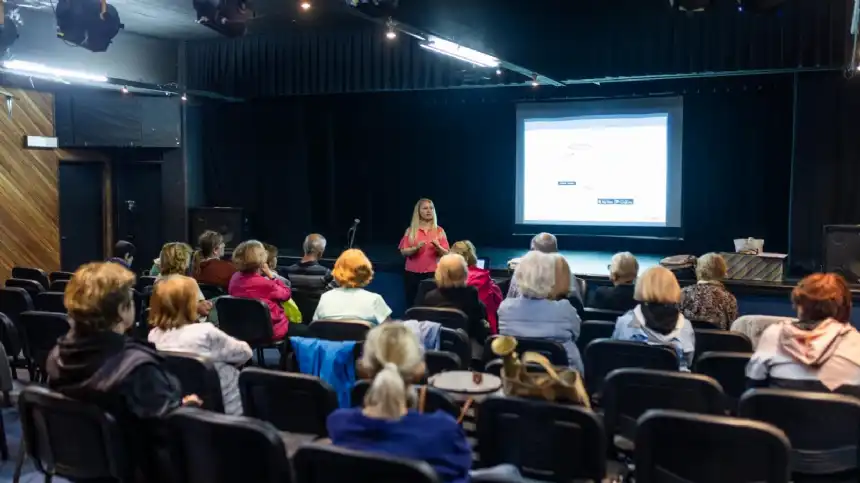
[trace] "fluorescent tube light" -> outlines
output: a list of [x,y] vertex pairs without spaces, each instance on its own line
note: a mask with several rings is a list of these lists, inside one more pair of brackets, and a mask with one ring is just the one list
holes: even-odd
[[483,67],[494,68],[500,65],[499,59],[483,53],[440,38],[431,36],[426,43],[421,43],[420,46],[426,49]]
[[67,78],[76,79],[94,82],[107,82],[108,78],[103,75],[98,75],[81,72],[55,68],[36,63],[18,60],[10,60],[2,62],[3,67],[8,70],[25,75],[30,74],[54,76],[62,80]]

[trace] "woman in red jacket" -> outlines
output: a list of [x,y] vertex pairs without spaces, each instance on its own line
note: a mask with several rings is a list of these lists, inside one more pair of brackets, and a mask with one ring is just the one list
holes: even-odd
[[460,254],[466,261],[468,266],[468,272],[467,285],[475,287],[478,291],[478,297],[483,302],[486,307],[488,320],[492,334],[498,334],[498,327],[497,312],[503,298],[501,291],[497,284],[492,280],[489,269],[482,269],[477,266],[477,259],[475,246],[468,240],[455,242],[451,248],[450,253]]
[[286,335],[289,327],[289,322],[284,312],[282,304],[291,298],[291,290],[280,281],[267,265],[268,253],[261,242],[254,240],[249,240],[240,244],[233,252],[233,261],[238,271],[234,274],[229,283],[228,292],[230,296],[259,299],[266,303],[270,309],[273,327],[273,335],[275,340],[283,339]]

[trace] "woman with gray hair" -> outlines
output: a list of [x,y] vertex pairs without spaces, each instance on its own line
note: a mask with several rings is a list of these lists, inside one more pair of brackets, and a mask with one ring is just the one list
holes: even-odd
[[596,308],[626,312],[633,309],[637,304],[634,298],[634,283],[638,275],[639,266],[636,258],[629,252],[621,252],[614,255],[611,260],[609,267],[611,286],[597,287],[591,305]]
[[575,344],[580,331],[581,321],[575,309],[564,297],[569,291],[570,277],[564,276],[565,260],[560,255],[531,251],[523,257],[514,274],[521,296],[504,300],[499,309],[499,333],[504,335],[552,340],[563,345],[567,352],[569,365],[582,372],[583,368],[581,356]]
[[686,318],[690,320],[709,322],[717,328],[727,330],[738,317],[737,299],[725,287],[722,282],[727,272],[727,265],[725,259],[717,253],[708,253],[697,259],[696,270],[697,284],[683,288],[680,306],[681,310]]

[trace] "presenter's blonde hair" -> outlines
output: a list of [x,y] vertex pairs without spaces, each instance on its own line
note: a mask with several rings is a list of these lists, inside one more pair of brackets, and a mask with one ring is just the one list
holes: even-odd
[[410,226],[407,232],[409,243],[413,244],[419,228],[420,222],[420,207],[423,202],[428,202],[433,209],[433,217],[431,230],[435,233],[438,229],[436,210],[433,201],[427,198],[421,198],[415,205],[413,211]]

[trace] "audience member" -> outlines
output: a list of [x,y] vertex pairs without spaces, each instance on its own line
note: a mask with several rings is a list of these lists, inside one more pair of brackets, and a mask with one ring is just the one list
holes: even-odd
[[357,249],[348,249],[341,254],[334,265],[333,276],[339,287],[323,293],[313,317],[314,320],[360,319],[374,324],[379,324],[389,319],[392,311],[380,295],[363,289],[372,281],[374,273],[371,263],[362,251]]
[[320,275],[326,277],[326,285],[330,282],[332,277],[331,270],[319,263],[323,255],[326,248],[326,239],[320,234],[313,233],[308,235],[305,239],[302,246],[304,255],[301,260],[297,263],[284,268],[283,271],[289,275],[295,274],[300,275]]
[[[168,242],[162,248],[159,258],[159,274],[156,278],[156,284],[164,280],[177,276],[187,276],[190,267],[192,250],[190,246],[184,243],[178,242]],[[210,312],[212,307],[212,303],[206,300],[204,295],[197,285],[197,298],[198,302],[196,310],[201,317],[205,318]]]
[[289,329],[289,321],[285,314],[282,304],[291,298],[291,289],[275,278],[275,274],[270,269],[267,264],[268,254],[262,243],[256,240],[249,240],[240,244],[233,252],[233,260],[238,271],[233,276],[228,287],[228,293],[232,296],[258,299],[266,303],[270,310],[273,327],[273,334],[274,340],[280,340],[285,337]]
[[680,312],[678,306],[681,290],[676,278],[672,272],[660,265],[647,269],[636,282],[634,297],[639,303],[635,308],[618,318],[612,338],[616,339],[643,342],[653,345],[665,345],[671,347],[678,356],[680,370],[689,371],[693,359],[695,346],[695,337],[692,325]]
[[206,230],[200,236],[198,240],[199,249],[194,252],[192,274],[198,282],[217,286],[226,290],[230,280],[236,271],[235,267],[231,262],[222,259],[225,248],[223,236],[219,233],[211,230]]
[[267,264],[275,277],[278,280],[288,287],[291,287],[291,283],[288,279],[284,277],[279,274],[277,269],[278,265],[278,249],[275,245],[264,243],[264,246],[267,252],[268,256],[267,260]]
[[721,255],[714,253],[708,253],[697,259],[696,268],[697,284],[683,288],[680,307],[686,319],[709,322],[718,328],[727,329],[738,316],[738,308],[736,298],[724,286],[721,282],[725,277],[727,272],[727,265],[725,260]]
[[489,322],[491,333],[498,334],[498,319],[497,312],[503,298],[500,288],[491,277],[489,267],[481,269],[477,265],[477,258],[475,246],[468,240],[455,242],[451,248],[450,252],[459,254],[464,258],[468,266],[468,271],[467,284],[477,289],[479,298],[486,308],[487,320]]
[[609,286],[598,287],[594,294],[594,298],[591,305],[596,308],[625,312],[633,309],[636,305],[634,297],[634,283],[638,275],[639,266],[636,258],[629,252],[621,252],[614,255],[611,260],[609,267],[609,278],[613,285]]
[[242,415],[241,399],[238,385],[239,371],[236,366],[246,362],[254,355],[249,345],[228,335],[210,323],[197,323],[198,286],[194,279],[180,275],[176,275],[156,284],[150,302],[149,323],[152,327],[147,338],[159,350],[195,353],[212,361],[217,369],[221,385],[225,412],[229,414]]
[[[163,366],[163,359],[151,345],[136,341],[123,335],[133,325],[135,313],[132,292],[136,277],[119,263],[91,263],[80,266],[65,289],[64,302],[71,320],[71,330],[59,340],[47,359],[48,386],[68,397],[95,404],[111,414],[118,420],[135,472],[135,481],[160,481],[152,451],[154,435],[150,421],[180,406],[183,401],[178,383]],[[187,396],[184,403],[199,405],[200,401],[196,396]]]
[[449,246],[445,231],[437,222],[437,216],[433,202],[428,199],[420,199],[416,204],[413,211],[411,222],[399,244],[398,248],[406,260],[404,276],[404,290],[407,307],[411,307],[416,302],[420,281],[434,277],[438,258],[448,253]]
[[437,266],[435,276],[436,288],[425,294],[425,299],[419,304],[423,306],[454,308],[462,311],[468,316],[468,336],[481,347],[490,333],[485,305],[478,299],[478,291],[473,287],[466,284],[468,269],[466,261],[461,255],[450,253],[441,258]]
[[107,260],[109,262],[118,264],[130,270],[136,253],[136,246],[130,242],[124,240],[120,240],[115,245],[112,253],[112,257]]
[[[555,236],[549,233],[543,232],[534,236],[531,242],[530,250],[549,254],[558,253],[558,249],[557,240]],[[568,295],[572,303],[577,303],[582,307],[584,304],[584,295],[579,290],[580,284],[575,276],[571,273],[571,283],[570,292]],[[520,292],[517,283],[515,276],[511,281],[506,298],[514,298],[520,296]],[[510,260],[509,264],[516,265],[523,259],[517,260]]]
[[518,285],[521,296],[504,299],[499,309],[499,334],[517,337],[527,337],[551,340],[562,344],[567,352],[569,365],[582,372],[583,368],[581,356],[574,342],[579,335],[581,322],[577,312],[567,300],[558,300],[554,298],[569,293],[570,273],[568,266],[566,278],[562,272],[567,263],[561,255],[545,253],[536,250],[530,252],[523,257],[514,273],[514,280]]
[[817,273],[803,278],[792,291],[791,298],[797,312],[798,320],[780,322],[769,326],[763,333],[746,370],[747,378],[752,386],[769,386],[787,389],[846,393],[860,397],[860,335],[850,322],[852,299],[848,285],[842,277],[836,274]]

